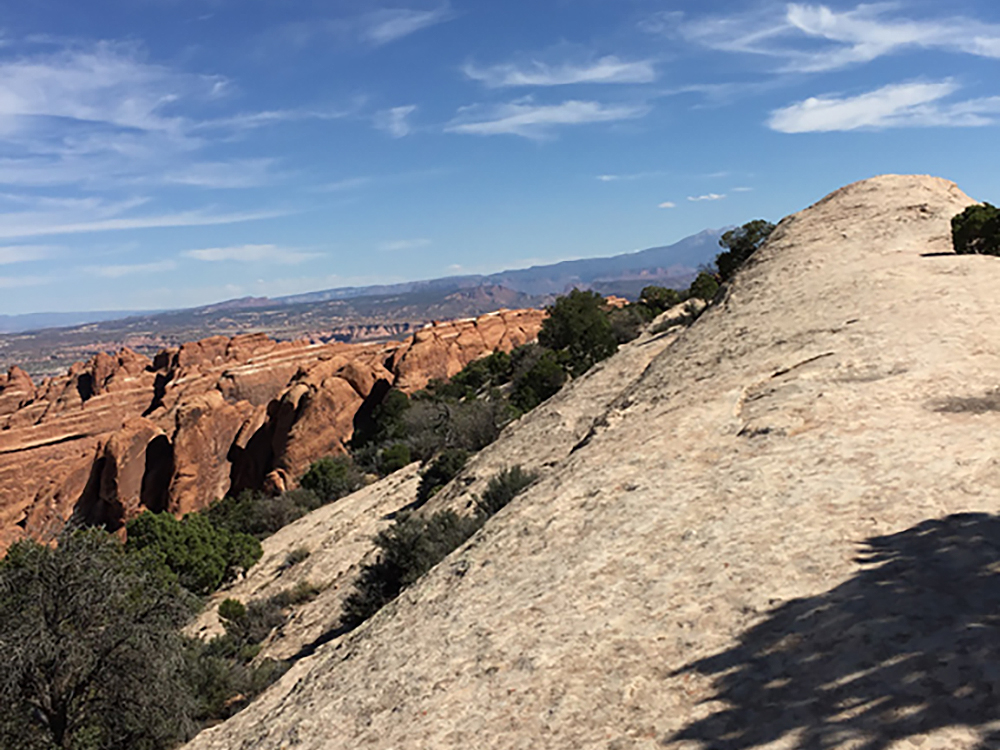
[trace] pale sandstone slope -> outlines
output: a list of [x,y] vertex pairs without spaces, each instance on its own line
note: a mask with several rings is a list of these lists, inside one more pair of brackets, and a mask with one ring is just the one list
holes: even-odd
[[[219,604],[228,597],[244,602],[266,598],[306,581],[322,590],[315,600],[292,608],[291,618],[264,643],[260,657],[286,659],[311,650],[339,627],[344,600],[351,591],[361,565],[373,559],[376,552],[372,537],[390,524],[396,512],[414,504],[419,483],[417,463],[293,523],[263,541],[263,558],[241,579],[215,593],[187,633],[206,639],[224,632],[217,613]],[[543,476],[560,463],[585,436],[627,384],[634,382],[653,358],[672,341],[678,327],[659,334],[646,334],[621,349],[618,356],[601,363],[503,431],[500,439],[474,456],[459,476],[418,512],[429,514],[445,508],[468,514],[473,494],[481,494],[491,477],[504,468],[516,466]],[[309,559],[290,567],[285,564],[289,554],[302,547],[310,551]],[[675,308],[674,317],[683,315]]]
[[426,578],[356,632],[319,648],[241,714],[196,738],[190,748],[615,748],[972,747],[1000,721],[1000,641],[998,637],[1000,523],[985,515],[937,520],[961,511],[1000,511],[1000,397],[992,396],[1000,369],[1000,259],[950,255],[948,220],[972,201],[952,184],[933,178],[886,176],[849,186],[783,223],[722,300],[672,343],[617,400],[582,444]]

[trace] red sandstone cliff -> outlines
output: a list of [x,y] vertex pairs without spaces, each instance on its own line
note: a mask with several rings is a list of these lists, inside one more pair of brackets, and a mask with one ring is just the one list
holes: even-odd
[[262,335],[211,338],[162,351],[152,361],[127,349],[114,356],[102,354],[36,386],[17,366],[0,378],[0,552],[21,536],[49,539],[72,517],[114,528],[145,508],[182,514],[204,507],[233,488],[286,488],[318,456],[341,452],[352,434],[354,414],[376,387],[396,386],[410,393],[425,386],[429,379],[451,377],[471,361],[497,349],[507,350],[536,338],[544,313],[536,310],[494,312],[477,318],[428,326],[404,342],[383,344],[276,342]]

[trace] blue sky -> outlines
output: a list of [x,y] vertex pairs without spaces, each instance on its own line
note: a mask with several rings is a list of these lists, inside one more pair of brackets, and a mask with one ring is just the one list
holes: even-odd
[[409,0],[384,4],[371,0],[0,0],[0,313],[188,306],[248,295],[272,296],[333,287],[485,272],[571,258],[616,254],[669,243],[701,230],[762,217],[776,220],[848,182],[886,172],[929,173],[947,177],[981,200],[1000,201],[1000,7],[992,0],[907,0],[887,3],[679,2],[644,0]]

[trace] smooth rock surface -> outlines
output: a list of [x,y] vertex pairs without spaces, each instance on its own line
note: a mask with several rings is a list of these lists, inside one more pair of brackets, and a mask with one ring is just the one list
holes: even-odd
[[[190,749],[369,748],[718,748],[990,748],[1000,743],[1000,400],[996,395],[1000,358],[1000,258],[951,255],[949,220],[973,201],[952,184],[935,178],[886,176],[848,186],[782,223],[724,295],[643,370],[622,378],[622,390],[570,452],[431,573],[355,632],[321,646],[243,712],[194,739]],[[547,452],[544,433],[526,432],[518,455]]]
[[[265,598],[304,582],[320,587],[323,591],[314,601],[293,608],[292,618],[263,645],[260,657],[286,659],[308,652],[339,627],[344,598],[350,593],[361,565],[374,559],[373,536],[390,524],[395,513],[415,503],[420,477],[417,463],[290,524],[263,542],[264,556],[243,578],[212,595],[201,614],[187,630],[188,634],[207,639],[224,632],[216,611],[220,602],[229,597],[245,602]],[[593,428],[595,420],[602,415],[630,380],[635,380],[653,358],[673,340],[669,335],[647,335],[621,349],[620,355],[599,364],[502,432],[500,439],[472,457],[458,477],[438,493],[418,512],[429,515],[444,509],[471,514],[474,496],[484,491],[490,478],[502,469],[516,465],[542,476],[556,467]],[[302,547],[310,551],[309,559],[290,568],[285,563],[289,555]]]

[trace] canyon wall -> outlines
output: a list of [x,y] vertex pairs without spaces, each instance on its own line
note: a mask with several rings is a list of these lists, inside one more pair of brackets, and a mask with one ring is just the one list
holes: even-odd
[[231,490],[262,488],[277,492],[291,486],[314,458],[342,452],[352,434],[354,415],[374,390],[396,386],[409,393],[423,388],[431,378],[449,378],[473,360],[498,349],[507,350],[536,338],[545,312],[537,310],[501,311],[472,319],[430,324],[405,341],[373,344],[278,342],[261,335],[217,336],[159,352],[152,360],[126,349],[115,355],[99,354],[86,363],[76,363],[65,375],[36,383],[16,366],[0,379],[0,552],[22,536],[52,540],[70,519],[116,529],[145,508],[181,514],[201,509]]

